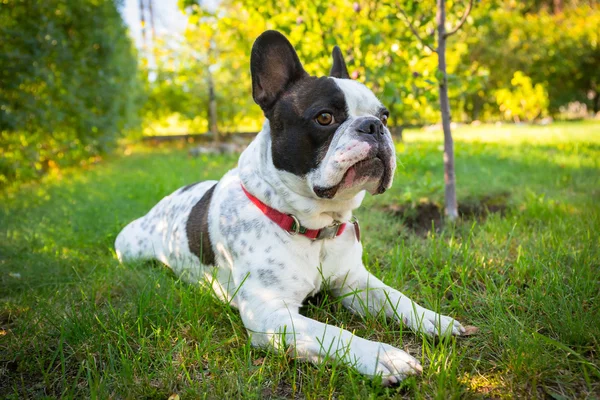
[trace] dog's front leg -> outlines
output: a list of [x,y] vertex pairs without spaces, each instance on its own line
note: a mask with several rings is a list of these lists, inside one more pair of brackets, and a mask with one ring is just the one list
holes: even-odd
[[448,333],[455,335],[462,335],[465,331],[464,327],[457,321],[450,317],[442,315],[427,309],[419,305],[400,292],[388,286],[366,270],[362,263],[335,282],[334,293],[342,298],[342,303],[350,310],[362,315],[369,313],[374,316],[383,310],[386,316],[402,322],[415,331],[433,335],[444,335]]
[[290,305],[288,301],[276,297],[277,295],[264,290],[253,292],[246,290],[239,306],[242,319],[251,337],[252,345],[259,347],[272,347],[282,351],[289,351],[294,357],[317,363],[336,360],[355,368],[361,373],[371,377],[381,375],[383,385],[393,385],[409,375],[419,373],[423,370],[418,361],[407,353],[389,345],[360,338],[346,330],[310,319],[299,314],[299,307]]

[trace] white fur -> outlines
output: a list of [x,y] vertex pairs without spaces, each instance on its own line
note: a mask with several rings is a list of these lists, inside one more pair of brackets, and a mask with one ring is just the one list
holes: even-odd
[[[186,191],[180,189],[161,201],[145,216],[129,224],[118,236],[115,245],[119,259],[157,258],[190,281],[206,283],[215,290],[216,295],[237,307],[254,345],[281,349],[290,348],[297,357],[315,362],[331,357],[348,363],[367,376],[382,375],[384,384],[393,384],[407,376],[422,371],[419,362],[404,351],[383,343],[363,339],[346,330],[318,322],[300,315],[299,308],[306,297],[318,292],[326,280],[345,306],[359,314],[384,312],[387,316],[427,334],[460,333],[465,331],[457,321],[421,307],[396,290],[387,286],[367,271],[362,263],[362,248],[350,224],[342,235],[334,239],[313,241],[303,236],[291,236],[267,218],[243,193],[241,185],[263,202],[282,212],[295,215],[307,228],[322,228],[336,220],[349,222],[353,210],[361,204],[366,192],[360,188],[329,200],[316,198],[311,185],[337,183],[347,168],[366,154],[366,148],[346,130],[357,117],[375,114],[381,105],[374,95],[364,86],[350,80],[335,80],[344,92],[350,109],[350,120],[337,131],[329,150],[318,168],[302,178],[273,167],[269,126],[266,122],[262,130],[241,156],[238,167],[227,173],[218,183],[214,191],[209,211],[209,231],[217,266],[205,266],[189,251],[185,227],[191,208],[214,183],[207,182]],[[393,147],[390,135],[386,132],[386,144]]]
[[370,89],[369,89],[363,84],[357,81],[349,79],[343,79],[333,78],[336,84],[344,93],[347,105],[351,116],[358,117],[356,116],[376,115],[377,111],[383,106],[377,98]]

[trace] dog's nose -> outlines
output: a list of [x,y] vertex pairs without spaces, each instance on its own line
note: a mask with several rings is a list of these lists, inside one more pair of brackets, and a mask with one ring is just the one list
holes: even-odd
[[378,134],[383,135],[384,133],[384,127],[382,123],[379,119],[373,117],[369,117],[361,121],[356,131],[366,134],[374,135]]

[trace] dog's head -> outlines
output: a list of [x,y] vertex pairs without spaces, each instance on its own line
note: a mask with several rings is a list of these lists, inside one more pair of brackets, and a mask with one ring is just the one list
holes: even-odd
[[351,80],[340,49],[336,46],[333,51],[333,65],[329,77],[316,77],[308,75],[289,41],[277,31],[265,31],[254,43],[251,56],[251,69],[254,100],[262,109],[270,124],[273,164],[277,170],[294,175],[301,182],[306,185],[305,191],[318,198],[327,199],[348,199],[365,189],[373,194],[381,194],[391,186],[396,165],[394,148],[390,132],[386,126],[389,113],[372,92],[361,83]]

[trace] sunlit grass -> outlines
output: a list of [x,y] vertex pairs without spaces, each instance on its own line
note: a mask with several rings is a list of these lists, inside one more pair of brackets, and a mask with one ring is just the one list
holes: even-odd
[[[177,113],[174,113],[159,119],[154,119],[143,127],[143,136],[149,137],[154,136],[169,136],[193,134],[201,134],[205,133],[209,130],[207,120],[203,117],[197,117],[191,120]],[[258,132],[262,124],[262,114],[259,118],[259,113],[256,113],[257,110],[252,110],[255,112],[243,117],[238,117],[236,121],[235,126],[231,127],[227,126],[221,126],[222,132]]]
[[407,379],[400,388],[384,389],[340,364],[314,366],[290,359],[287,355],[252,349],[238,312],[214,299],[208,291],[181,282],[157,262],[119,266],[112,247],[116,235],[126,223],[146,212],[163,196],[184,185],[198,180],[217,179],[237,162],[235,157],[218,156],[190,158],[185,149],[151,149],[135,146],[85,169],[66,169],[34,183],[14,187],[1,194],[0,223],[0,396],[11,398],[36,397],[165,398],[176,392],[183,398],[395,398],[401,396],[423,398],[503,398],[526,397],[579,398],[599,396],[600,273],[600,152],[596,122],[535,127],[517,126],[462,128],[456,129],[459,202],[487,194],[508,193],[508,209],[505,215],[493,214],[484,220],[467,220],[425,236],[416,235],[384,209],[391,204],[444,200],[440,132],[406,131],[406,143],[397,145],[400,164],[392,191],[382,196],[368,197],[358,214],[361,221],[366,264],[375,274],[423,304],[481,328],[480,335],[444,341],[427,339],[379,316],[358,317],[345,311],[337,299],[327,297],[305,309],[308,316],[353,330],[360,336],[406,348],[424,364],[424,376]]
[[[485,124],[477,126],[460,124],[452,129],[454,139],[458,142],[478,142],[511,145],[532,144],[539,145],[546,144],[559,147],[560,144],[575,144],[579,143],[600,144],[600,120],[589,120],[576,123],[560,122],[547,125],[511,124]],[[436,142],[443,141],[443,134],[439,125],[428,128],[420,129],[408,129],[404,131],[403,139],[407,142],[413,142],[432,141]]]

